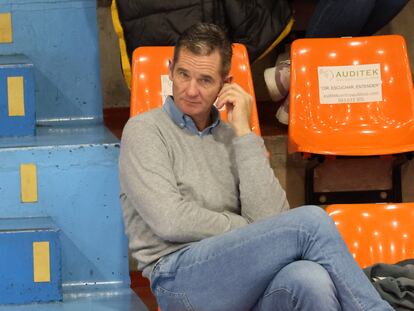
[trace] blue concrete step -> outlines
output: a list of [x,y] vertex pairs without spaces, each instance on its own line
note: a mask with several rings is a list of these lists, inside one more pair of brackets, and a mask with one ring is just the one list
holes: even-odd
[[63,301],[52,303],[46,303],[22,305],[14,305],[0,306],[0,311],[148,311],[148,309],[142,301],[130,289],[115,290],[109,291],[91,291],[80,296],[70,296],[64,295]]
[[0,248],[1,252],[0,261],[0,304],[21,304],[35,302],[44,302],[62,300],[61,281],[61,259],[59,237],[59,230],[55,225],[50,218],[44,217],[42,218],[30,218],[0,219]]
[[35,135],[35,96],[34,67],[32,62],[24,55],[13,55],[5,56],[0,55],[0,136],[31,136]]
[[61,231],[60,238],[62,257],[62,287],[63,295],[67,292],[74,293],[87,289],[111,290],[112,286],[128,289],[130,284],[128,265],[128,247],[123,225],[119,196],[118,164],[119,142],[104,126],[60,127],[38,127],[36,137],[23,137],[19,139],[7,137],[0,138],[0,197],[2,201],[0,211],[0,218],[41,217],[50,216]]

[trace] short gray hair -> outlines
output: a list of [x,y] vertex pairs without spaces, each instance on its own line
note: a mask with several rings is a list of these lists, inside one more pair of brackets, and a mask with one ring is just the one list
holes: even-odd
[[232,45],[225,32],[217,25],[209,23],[197,23],[189,28],[181,34],[176,44],[174,52],[174,64],[178,61],[180,50],[185,49],[196,55],[209,55],[217,50],[221,57],[221,74],[223,78],[229,74],[231,65],[232,53]]

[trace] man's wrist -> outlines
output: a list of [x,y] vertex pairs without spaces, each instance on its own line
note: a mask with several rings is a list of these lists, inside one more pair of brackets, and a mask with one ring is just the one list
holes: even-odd
[[247,128],[238,128],[240,129],[235,128],[235,133],[237,137],[245,136],[246,135],[250,133],[251,133],[251,131],[250,127],[245,127]]

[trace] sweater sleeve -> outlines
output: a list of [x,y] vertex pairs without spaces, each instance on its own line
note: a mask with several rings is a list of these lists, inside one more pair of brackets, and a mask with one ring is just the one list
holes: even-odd
[[233,143],[235,150],[235,154],[239,177],[239,186],[242,216],[252,222],[275,215],[289,209],[289,205],[284,190],[275,176],[268,159],[266,149],[262,138],[252,133],[234,138]]
[[178,189],[167,144],[156,126],[141,120],[133,122],[129,122],[125,128],[122,136],[120,157],[120,178],[122,195],[130,202],[129,206],[135,209],[155,234],[167,241],[181,243],[192,242],[229,231],[247,224],[247,220],[237,214],[228,211],[218,212],[207,209],[195,202],[183,198]]

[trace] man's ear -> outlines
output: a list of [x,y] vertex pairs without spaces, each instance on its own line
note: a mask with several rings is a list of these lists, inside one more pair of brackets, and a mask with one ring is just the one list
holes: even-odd
[[233,76],[232,75],[228,75],[224,80],[224,83],[232,83],[233,81]]
[[172,82],[173,78],[173,73],[174,65],[172,60],[168,60],[169,77],[169,78]]

